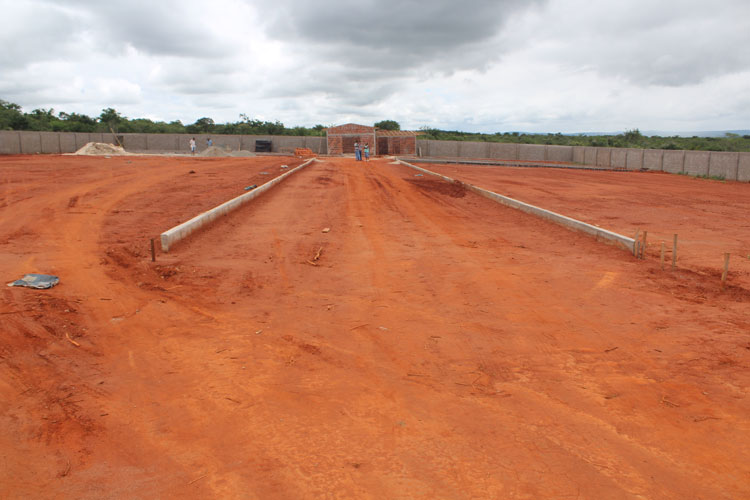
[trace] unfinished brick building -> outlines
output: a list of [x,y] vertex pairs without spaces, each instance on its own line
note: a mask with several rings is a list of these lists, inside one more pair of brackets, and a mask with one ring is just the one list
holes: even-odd
[[371,155],[416,155],[416,137],[420,132],[379,130],[374,127],[351,123],[327,128],[327,137],[328,155],[354,154],[354,143],[358,142],[363,146],[369,143]]
[[377,146],[377,154],[384,155],[416,155],[416,138],[419,132],[407,131],[398,131],[376,130]]
[[328,154],[334,155],[341,154],[354,154],[354,143],[358,141],[360,145],[369,144],[370,148],[371,154],[377,154],[376,149],[376,144],[375,127],[370,127],[351,123],[338,126],[331,127],[327,129],[327,140]]

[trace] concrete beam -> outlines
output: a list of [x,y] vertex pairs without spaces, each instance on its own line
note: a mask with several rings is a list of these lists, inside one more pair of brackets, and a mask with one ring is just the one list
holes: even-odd
[[[498,194],[470,184],[458,181],[468,190],[504,205],[550,221],[568,228],[594,236],[596,240],[601,240],[607,243],[614,244],[632,253],[636,240],[566,216]],[[401,164],[430,175],[438,177],[450,183],[457,182],[451,178],[408,163],[402,160],[396,160]]]
[[314,161],[318,161],[313,158],[293,169],[283,174],[255,189],[226,202],[164,232],[160,236],[162,251],[167,252],[174,244],[190,235],[197,230],[207,225],[216,219],[229,213],[237,209],[246,203],[267,191],[294,173],[299,171]]

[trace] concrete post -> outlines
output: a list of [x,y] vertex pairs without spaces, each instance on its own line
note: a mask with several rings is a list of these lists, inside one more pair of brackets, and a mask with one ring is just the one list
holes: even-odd
[[682,167],[681,172],[684,173],[685,171],[685,167],[686,151],[683,151],[682,160]]
[[735,173],[734,180],[739,181],[740,179],[739,175],[739,171],[740,163],[741,153],[738,152],[737,155],[737,159]]

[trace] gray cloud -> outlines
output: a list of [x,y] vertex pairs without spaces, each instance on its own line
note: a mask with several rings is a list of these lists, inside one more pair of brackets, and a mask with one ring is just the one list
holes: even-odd
[[[618,3],[594,3],[577,0],[571,0],[570,4],[551,12],[523,28],[521,34],[538,33],[538,38],[523,37],[513,31],[507,34],[506,42],[512,37],[526,41],[531,53],[570,68],[593,69],[605,77],[621,78],[638,85],[680,86],[697,84],[708,78],[750,69],[750,51],[746,48],[750,43],[750,3],[745,0],[723,0],[713,3],[694,1],[655,2],[642,0]],[[550,18],[558,18],[559,24],[549,24]]]
[[282,85],[272,90],[271,95],[301,96],[313,89],[330,95],[331,99],[343,105],[376,104],[396,92],[410,79],[421,73],[423,78],[433,74],[448,74],[465,69],[483,69],[503,55],[503,48],[498,42],[498,37],[507,21],[514,15],[526,9],[544,4],[546,0],[523,1],[519,0],[468,0],[461,2],[450,0],[435,0],[428,2],[412,0],[388,0],[357,2],[337,0],[325,2],[308,2],[293,0],[279,0],[265,27],[267,36],[301,47],[308,64],[317,69],[305,71],[306,81],[300,85]]

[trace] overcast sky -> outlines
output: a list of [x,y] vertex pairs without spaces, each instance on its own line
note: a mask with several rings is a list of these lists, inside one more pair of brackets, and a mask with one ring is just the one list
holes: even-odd
[[370,124],[383,119],[395,119],[405,130],[426,127],[488,132],[611,132],[629,130],[693,131],[750,129],[750,0],[274,0],[130,0],[122,2],[89,1],[0,0],[4,20],[0,37],[0,99],[20,104],[27,112],[39,107],[98,116],[103,108],[113,107],[126,117],[192,123],[202,117],[212,117],[217,123],[238,121],[240,112],[261,120],[282,121],[286,126],[352,123]]

